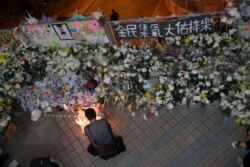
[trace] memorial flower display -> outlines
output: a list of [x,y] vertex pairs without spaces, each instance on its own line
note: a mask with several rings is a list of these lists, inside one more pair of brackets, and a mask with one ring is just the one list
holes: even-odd
[[233,116],[237,118],[237,122],[244,125],[250,124],[250,54],[250,45],[248,40],[237,37],[236,30],[232,29],[225,33],[219,34],[215,33],[211,34],[192,34],[185,37],[167,37],[164,44],[155,44],[138,47],[127,44],[119,46],[114,46],[95,44],[85,41],[73,46],[53,48],[39,48],[35,46],[21,46],[14,50],[5,50],[0,53],[0,68],[3,69],[0,73],[0,111],[5,111],[10,109],[12,99],[18,98],[17,92],[25,86],[34,84],[37,81],[48,81],[54,78],[59,78],[64,79],[72,75],[77,75],[87,79],[96,80],[98,84],[94,91],[94,95],[107,106],[123,105],[123,110],[134,112],[144,111],[148,113],[156,107],[165,107],[168,111],[179,105],[185,105],[206,104],[217,102],[221,107],[222,113],[228,116]]

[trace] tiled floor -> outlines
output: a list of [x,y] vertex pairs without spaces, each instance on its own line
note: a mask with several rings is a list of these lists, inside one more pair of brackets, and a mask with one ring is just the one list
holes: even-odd
[[243,150],[234,150],[231,146],[231,142],[238,139],[244,139],[244,129],[235,125],[233,119],[222,117],[217,106],[212,104],[204,107],[198,105],[190,107],[181,106],[171,111],[166,110],[162,108],[159,113],[159,117],[150,118],[145,121],[140,114],[135,117],[131,117],[129,113],[107,110],[108,115],[108,119],[112,126],[114,133],[122,136],[127,147],[127,151],[107,161],[102,160],[97,157],[91,157],[86,151],[88,144],[87,138],[82,134],[80,129],[75,123],[73,118],[63,118],[41,117],[36,123],[29,120],[29,113],[22,113],[14,121],[17,126],[17,130],[12,140],[5,140],[1,142],[1,147],[11,155],[9,162],[15,159],[19,163],[20,167],[28,167],[30,162],[34,157],[50,155],[62,163],[64,167],[155,167],[205,167],[209,166],[214,167],[237,167],[236,157],[244,154]]

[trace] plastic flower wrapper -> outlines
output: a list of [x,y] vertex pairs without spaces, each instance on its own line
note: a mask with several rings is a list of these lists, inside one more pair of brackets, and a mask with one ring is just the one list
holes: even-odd
[[102,12],[93,12],[91,15],[93,18],[98,20],[102,18],[103,16]]
[[156,106],[153,106],[150,111],[150,116],[152,117],[159,116],[158,110]]
[[240,18],[240,14],[237,8],[235,7],[233,8],[231,8],[228,13],[229,15],[236,18]]

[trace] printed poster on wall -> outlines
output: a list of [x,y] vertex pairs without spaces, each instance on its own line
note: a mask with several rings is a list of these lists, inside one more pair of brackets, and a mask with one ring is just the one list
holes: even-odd
[[23,25],[16,28],[14,32],[19,41],[24,44],[32,44],[40,46],[46,46],[53,47],[71,45],[78,43],[83,40],[86,40],[92,43],[98,43],[102,44],[109,43],[109,39],[103,26],[99,24],[98,20],[87,20],[83,21],[70,21],[55,23],[46,24],[28,25]]
[[52,26],[53,28],[60,40],[73,40],[72,36],[68,28],[66,23],[62,23],[64,24],[52,24]]

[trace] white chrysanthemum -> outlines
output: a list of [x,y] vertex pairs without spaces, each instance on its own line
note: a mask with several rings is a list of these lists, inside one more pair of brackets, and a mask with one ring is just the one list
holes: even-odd
[[179,89],[178,93],[180,93],[180,94],[184,92],[184,90],[183,89]]
[[231,18],[229,18],[229,20],[228,18],[226,23],[229,25],[231,25],[233,23],[233,19]]
[[67,70],[64,68],[60,68],[62,69],[59,69],[58,75],[61,76],[65,76],[67,74]]
[[239,111],[243,110],[246,106],[242,104],[241,104],[237,106],[237,108]]
[[113,49],[116,50],[118,49],[117,45],[113,45]]
[[172,91],[174,90],[174,86],[171,84],[169,84],[168,87],[169,90]]
[[175,40],[179,41],[180,39],[181,41],[181,37],[179,36],[175,36]]
[[220,84],[219,89],[224,89],[225,87],[225,85],[221,85]]
[[144,58],[146,60],[148,60],[150,58],[147,54]]
[[219,92],[219,88],[213,88],[213,90],[215,93]]
[[159,80],[162,85],[165,81],[166,79],[167,81],[167,77],[160,76],[159,79]]
[[234,79],[235,79],[239,81],[243,80],[242,79],[242,77],[243,76],[239,75],[239,73],[234,73],[234,77],[233,75]]
[[106,75],[104,75],[104,81],[103,82],[107,84],[110,84],[111,80],[110,76]]
[[141,71],[145,73],[146,71],[147,73],[147,69],[146,68],[142,68]]
[[206,81],[205,84],[208,88],[209,87],[211,86],[211,83],[208,81]]
[[188,79],[189,77],[189,73],[185,73],[184,76],[184,78]]
[[75,53],[79,52],[78,51],[77,47],[73,47],[73,52]]
[[225,106],[225,102],[223,101],[221,101],[220,104],[220,106],[224,107]]
[[105,68],[108,64],[105,60],[102,64]]
[[67,51],[60,51],[58,52],[60,56],[65,57],[69,54],[68,53]]
[[160,105],[164,102],[159,98],[161,97],[156,97],[156,103]]
[[220,94],[221,99],[222,98],[226,96],[225,95],[222,91]]
[[232,105],[236,105],[234,106],[238,105],[238,101],[234,101],[233,100]]
[[132,76],[131,75],[131,73],[126,73],[125,75],[128,77]]
[[103,68],[103,71],[106,73],[108,70],[108,68]]
[[144,80],[140,74],[139,77],[139,81],[141,84]]
[[204,78],[203,75],[198,75],[199,80],[200,79],[203,79]]
[[136,73],[132,73],[130,74],[132,78],[133,77],[134,77],[138,74]]
[[208,104],[211,102],[207,99],[206,99],[202,101],[203,103]]
[[15,87],[16,89],[20,89],[21,88],[20,84],[16,84]]
[[130,68],[130,64],[124,64],[125,69],[126,68]]
[[201,101],[201,97],[199,96],[193,96],[193,100],[196,101]]
[[168,103],[167,105],[167,109],[171,110],[172,108],[173,110],[174,106],[172,103]]
[[227,17],[225,16],[224,15],[221,19],[222,24],[223,23],[226,23],[227,21]]
[[164,92],[165,91],[161,90],[157,92],[156,93],[157,96],[164,94]]
[[13,89],[7,93],[12,97],[16,97],[16,90],[15,92]]
[[6,90],[9,90],[10,88],[8,84],[6,84],[5,87]]
[[217,42],[215,42],[213,46],[213,48],[215,48],[219,47],[219,43]]
[[234,33],[238,31],[235,29],[230,29],[229,32],[230,35],[234,34]]
[[187,98],[185,97],[183,97],[182,102],[182,104],[187,104]]
[[92,67],[92,64],[89,60],[87,63],[87,67]]
[[196,70],[192,70],[191,73],[194,74],[198,74],[198,71]]
[[115,76],[114,72],[110,71],[112,72],[109,72],[109,74],[112,78],[113,77]]
[[226,81],[231,82],[232,81],[232,77],[231,76],[227,76]]

